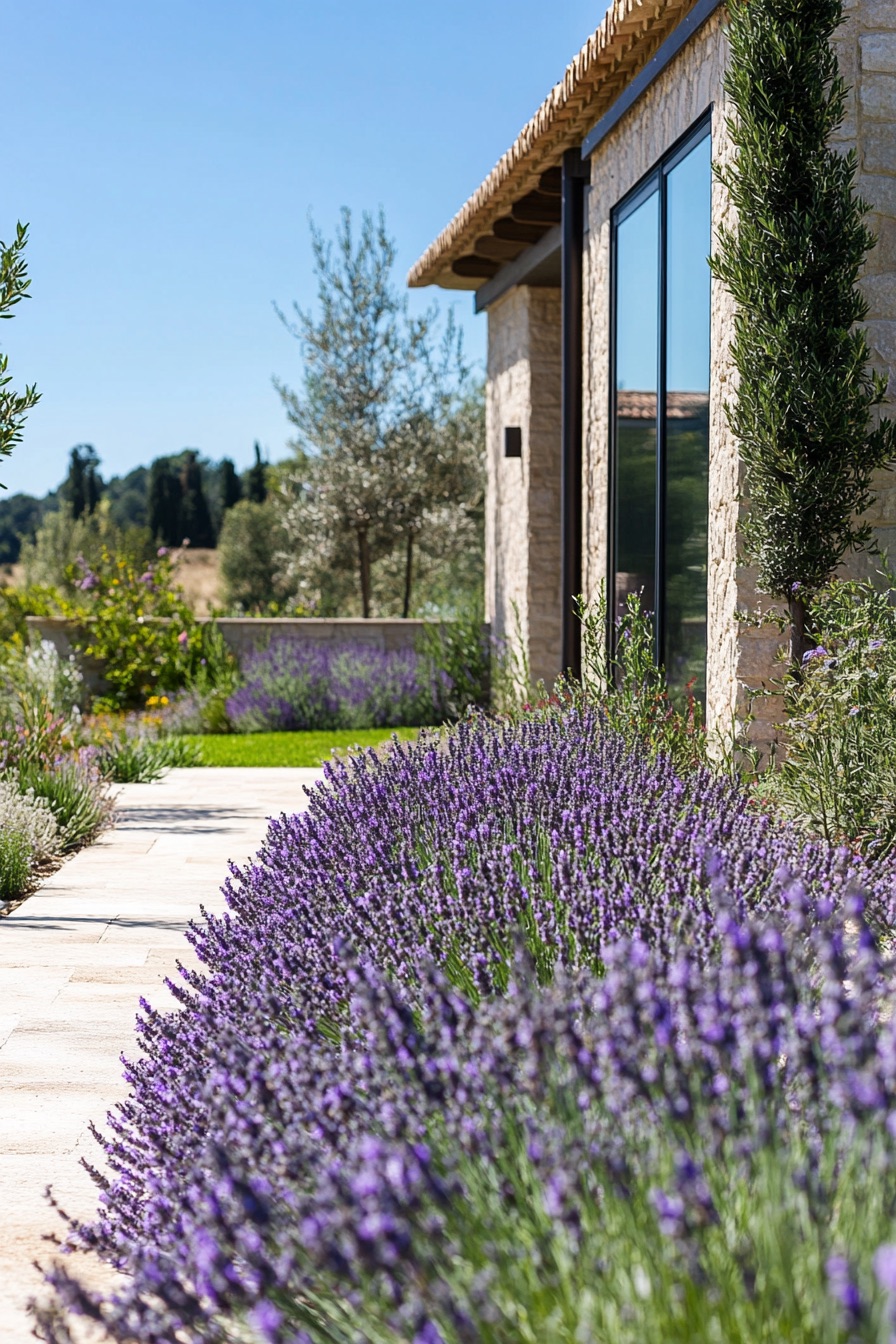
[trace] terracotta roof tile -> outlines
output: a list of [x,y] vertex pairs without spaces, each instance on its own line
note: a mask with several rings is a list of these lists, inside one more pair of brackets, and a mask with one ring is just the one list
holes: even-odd
[[[644,391],[632,389],[622,389],[617,392],[616,413],[618,418],[628,420],[654,420],[656,416],[657,396],[656,391]],[[674,391],[666,393],[666,417],[673,420],[688,420],[698,418],[708,412],[709,398],[707,393]]]

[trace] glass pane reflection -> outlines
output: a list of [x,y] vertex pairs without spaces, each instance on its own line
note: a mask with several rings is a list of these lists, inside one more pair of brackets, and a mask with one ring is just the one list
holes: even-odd
[[666,336],[665,459],[664,660],[670,685],[682,690],[690,681],[701,700],[705,696],[708,506],[710,275],[707,259],[711,249],[711,141],[707,135],[666,176]]
[[645,608],[652,611],[655,605],[656,533],[658,317],[659,244],[659,188],[618,225],[616,235],[616,498],[615,612],[618,616],[629,593],[642,591]]

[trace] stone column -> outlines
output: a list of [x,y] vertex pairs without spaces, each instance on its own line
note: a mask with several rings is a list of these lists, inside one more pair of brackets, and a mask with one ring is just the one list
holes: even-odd
[[[857,190],[872,207],[867,222],[878,241],[865,263],[861,286],[870,307],[866,327],[874,366],[889,378],[889,402],[885,413],[896,416],[896,0],[854,0],[838,51],[843,75],[853,88],[850,122],[844,129],[858,149]],[[896,563],[896,478],[888,471],[878,477],[878,496],[868,515],[881,550],[888,554],[891,565]],[[872,570],[880,564],[872,560]]]
[[[496,637],[513,641],[528,662],[532,679],[551,685],[561,670],[560,519],[560,451],[561,335],[559,290],[523,286],[513,289],[488,309],[488,326],[486,570],[486,616]],[[521,429],[522,457],[505,458],[505,428]]]

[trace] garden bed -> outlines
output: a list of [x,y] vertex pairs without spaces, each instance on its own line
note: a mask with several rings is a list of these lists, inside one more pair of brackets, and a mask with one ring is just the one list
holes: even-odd
[[[226,646],[241,665],[257,651],[276,641],[298,650],[317,650],[349,645],[355,645],[384,652],[412,651],[429,625],[418,619],[339,618],[201,617],[194,620],[197,629],[212,628],[220,632]],[[26,625],[33,639],[50,641],[62,658],[69,658],[82,634],[83,622],[59,617],[27,616]],[[88,689],[104,695],[108,688],[102,674],[102,665],[96,660],[79,654],[79,659]],[[488,643],[490,626],[481,626],[483,639]],[[170,618],[154,618],[170,624]]]
[[114,1171],[99,1223],[79,1236],[129,1274],[115,1295],[100,1300],[59,1269],[52,1276],[65,1304],[102,1318],[111,1339],[337,1343],[516,1344],[523,1340],[752,1344],[756,1339],[871,1343],[882,1339],[896,1281],[896,1067],[896,1029],[880,1012],[888,972],[871,933],[893,922],[895,874],[756,811],[740,785],[699,768],[684,775],[608,732],[595,712],[538,712],[516,724],[465,723],[441,738],[335,763],[303,815],[273,822],[258,859],[227,882],[228,916],[206,918],[191,934],[204,971],[186,976],[176,1014],[146,1013],[140,1029],[143,1054],[127,1071],[132,1097],[112,1119],[106,1147]]

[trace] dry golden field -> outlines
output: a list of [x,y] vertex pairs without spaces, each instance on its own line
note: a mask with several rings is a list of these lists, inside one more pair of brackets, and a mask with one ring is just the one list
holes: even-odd
[[177,578],[184,590],[188,601],[198,617],[207,615],[211,609],[221,604],[221,586],[217,551],[212,549],[197,549],[183,551],[177,567]]

